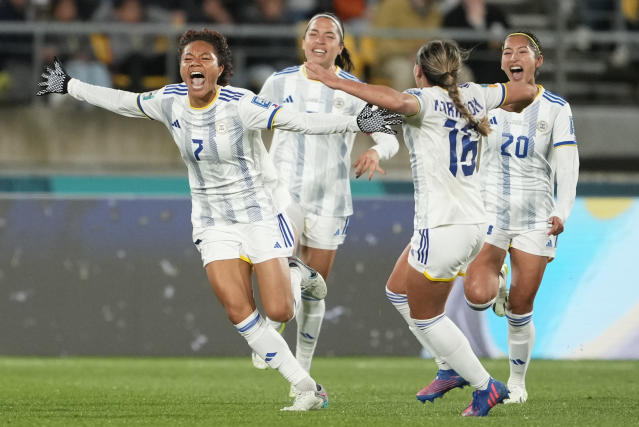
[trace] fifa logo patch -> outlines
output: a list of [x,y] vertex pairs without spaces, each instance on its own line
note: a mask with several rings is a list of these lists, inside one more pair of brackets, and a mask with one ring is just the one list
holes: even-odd
[[256,96],[254,96],[251,102],[256,105],[258,106],[266,109],[267,108],[271,105],[271,102],[263,98]]
[[546,133],[549,129],[549,123],[543,120],[539,120],[541,121],[538,121],[536,127],[538,131],[542,133]]

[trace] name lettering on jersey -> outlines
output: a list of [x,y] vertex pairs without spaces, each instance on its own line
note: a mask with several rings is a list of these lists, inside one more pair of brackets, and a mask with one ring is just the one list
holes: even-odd
[[[434,110],[442,113],[450,117],[455,118],[460,118],[461,114],[454,105],[453,101],[444,101],[440,99],[434,99]],[[484,108],[479,101],[475,97],[473,99],[467,102],[466,106],[469,112],[473,115],[478,115]]]
[[545,133],[549,131],[549,123],[543,120],[539,120],[541,121],[538,121],[536,126],[537,130],[541,133]]
[[181,129],[181,127],[178,120],[177,119],[170,125],[173,127],[175,127]]
[[251,102],[256,105],[258,106],[266,109],[271,106],[272,103],[269,101],[265,99],[258,96],[254,96]]

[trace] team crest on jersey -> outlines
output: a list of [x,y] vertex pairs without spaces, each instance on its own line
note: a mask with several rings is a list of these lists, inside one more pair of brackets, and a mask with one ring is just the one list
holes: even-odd
[[338,97],[334,99],[333,104],[334,108],[338,109],[342,109],[344,107],[345,103],[344,99],[340,97]]
[[254,104],[266,109],[267,108],[271,105],[271,102],[265,99],[258,96],[254,96],[251,102]]
[[216,134],[220,135],[221,134],[226,134],[228,131],[228,123],[225,121],[218,121],[216,124],[215,129],[216,127]]
[[543,120],[539,120],[541,121],[538,121],[536,127],[539,132],[544,133],[548,132],[549,128],[549,123]]

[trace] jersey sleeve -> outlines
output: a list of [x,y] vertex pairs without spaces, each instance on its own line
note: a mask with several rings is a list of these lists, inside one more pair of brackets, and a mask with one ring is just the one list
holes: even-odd
[[579,166],[579,160],[572,113],[569,104],[566,104],[561,107],[553,125],[553,133],[552,138],[553,148],[551,164],[555,173],[555,179],[557,184],[556,195],[556,204],[551,216],[557,216],[565,223],[573,207],[576,196],[576,189],[578,180]]
[[506,86],[502,83],[494,83],[496,84],[478,85],[481,91],[486,104],[486,110],[489,111],[493,109],[498,108],[502,106],[506,98]]
[[429,110],[429,106],[432,105],[431,98],[430,94],[426,91],[422,89],[413,88],[404,91],[403,92],[415,97],[419,105],[419,111],[412,115],[406,117],[408,121],[421,121],[421,120],[427,112]]
[[357,124],[356,117],[335,114],[321,113],[301,113],[288,106],[282,106],[250,93],[239,100],[239,112],[240,118],[246,127],[250,129],[278,129],[308,134],[324,134],[348,132],[355,132],[359,131]]
[[399,143],[396,136],[380,132],[375,133],[371,134],[372,139],[377,143],[372,147],[379,155],[380,160],[387,160],[394,156],[398,152],[399,148]]
[[141,110],[139,100],[141,94],[93,85],[81,81],[76,79],[70,79],[68,86],[68,92],[73,98],[113,112],[124,116],[142,118],[150,117]]
[[553,124],[552,137],[553,149],[568,145],[576,146],[577,144],[572,113],[569,105],[567,102],[565,105],[561,106]]
[[278,96],[275,92],[274,87],[275,87],[274,82],[274,76],[273,74],[267,78],[260,91],[259,96],[262,98],[275,102],[280,102]]

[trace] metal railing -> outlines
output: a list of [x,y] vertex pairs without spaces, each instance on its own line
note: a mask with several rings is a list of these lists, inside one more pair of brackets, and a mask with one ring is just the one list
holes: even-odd
[[[169,53],[177,51],[177,39],[187,28],[201,28],[206,27],[217,31],[234,40],[274,38],[295,40],[301,36],[298,26],[234,25],[216,25],[192,23],[182,27],[161,24],[143,23],[134,25],[121,23],[81,22],[70,24],[42,22],[0,22],[0,36],[13,35],[32,36],[30,49],[32,81],[37,81],[40,76],[45,38],[50,35],[89,35],[98,33],[106,35],[123,34],[146,36],[165,36],[168,42],[166,58],[166,75],[176,76],[178,64],[176,56]],[[554,89],[560,93],[565,93],[568,85],[567,76],[571,69],[567,54],[579,44],[584,35],[581,31],[567,30],[564,12],[559,7],[556,17],[553,30],[535,31],[547,51],[551,52],[550,57],[546,54],[546,60],[551,59],[550,74]],[[500,40],[505,34],[498,35],[490,31],[478,31],[470,29],[441,28],[433,29],[370,29],[353,28],[349,33],[355,37],[371,37],[377,39],[416,39],[449,38],[460,42],[469,41],[479,42]],[[635,55],[639,44],[639,32],[617,31],[591,31],[589,36],[592,43],[602,45],[626,45],[632,47],[629,51]],[[252,51],[250,46],[232,46],[236,76],[245,72],[247,55],[259,53],[266,56],[278,53],[275,49]],[[6,44],[0,46],[0,56],[12,48]]]

